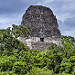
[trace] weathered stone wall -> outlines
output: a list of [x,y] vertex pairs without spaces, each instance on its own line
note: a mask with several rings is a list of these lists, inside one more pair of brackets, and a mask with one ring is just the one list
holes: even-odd
[[52,36],[61,37],[61,36],[60,32],[58,28],[58,23],[57,22],[56,15],[55,17],[52,11],[52,10],[47,7],[41,6],[30,6],[26,11],[22,18],[22,23],[21,24],[26,26],[27,28],[28,26],[29,31],[30,29],[31,35],[29,36],[34,37],[51,37]]
[[35,49],[42,51],[45,51],[51,44],[51,43],[39,42],[35,43],[32,43],[32,48]]
[[61,40],[61,38],[49,37],[44,38],[44,40],[45,41],[41,42],[39,37],[34,37],[30,38],[31,40],[31,45],[33,49],[37,49],[43,51],[47,49],[52,43],[63,47]]
[[30,6],[26,11],[22,18],[22,20],[21,24],[27,27],[30,31],[31,32],[30,37],[31,38],[27,39],[26,38],[22,36],[23,37],[19,37],[19,38],[22,42],[26,44],[31,48],[36,49],[40,49],[42,51],[46,50],[51,43],[54,43],[60,46],[63,46],[61,40],[61,34],[59,28],[58,30],[58,25],[57,20],[51,9],[47,8],[49,7],[39,6]]
[[44,41],[42,42],[40,41],[40,37],[31,37],[28,39],[27,39],[24,37],[19,37],[19,38],[23,43],[28,45],[31,49],[37,49],[43,51],[47,49],[49,47],[47,46],[51,46],[49,45],[53,43],[55,44],[63,47],[61,40],[61,38],[52,37],[48,37],[44,38]]

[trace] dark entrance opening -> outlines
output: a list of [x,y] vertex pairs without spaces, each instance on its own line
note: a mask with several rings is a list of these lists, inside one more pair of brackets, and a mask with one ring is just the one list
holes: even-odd
[[40,38],[40,42],[44,42],[44,38]]

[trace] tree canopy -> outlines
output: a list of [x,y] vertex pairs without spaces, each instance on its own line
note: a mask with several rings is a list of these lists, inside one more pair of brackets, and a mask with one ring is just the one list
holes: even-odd
[[70,36],[66,36],[62,35],[62,42],[64,46],[64,47],[59,46],[51,44],[48,48],[47,50],[41,52],[41,51],[35,49],[31,49],[27,46],[17,39],[18,37],[22,35],[28,37],[28,36],[30,33],[29,31],[25,26],[21,25],[18,26],[13,24],[12,26],[12,30],[9,26],[7,29],[0,29],[0,75],[75,75],[75,38]]

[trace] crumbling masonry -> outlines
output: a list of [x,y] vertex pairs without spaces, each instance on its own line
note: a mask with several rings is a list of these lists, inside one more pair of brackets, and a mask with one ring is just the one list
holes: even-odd
[[27,44],[30,48],[42,50],[42,51],[46,50],[51,43],[54,43],[60,46],[63,46],[61,40],[61,34],[58,28],[58,25],[57,20],[52,11],[50,8],[42,6],[37,6],[39,5],[35,6],[31,5],[26,11],[22,18],[22,20],[21,24],[27,27],[30,31],[31,32],[30,37],[29,39],[25,39],[27,38],[23,36],[20,36],[19,38],[22,42]]

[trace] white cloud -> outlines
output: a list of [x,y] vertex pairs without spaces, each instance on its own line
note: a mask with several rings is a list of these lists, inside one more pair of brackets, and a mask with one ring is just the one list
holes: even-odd
[[69,31],[64,31],[63,30],[62,35],[72,36],[75,37],[75,30],[73,29]]
[[6,16],[2,17],[4,16],[0,16],[0,29],[6,29],[8,27],[12,27],[12,24],[20,25],[21,24],[22,16],[23,15],[17,15],[13,16],[10,17],[8,16],[9,17]]
[[55,1],[56,0],[42,0],[38,2],[37,1],[36,5],[40,5],[47,6],[49,7],[51,3]]
[[0,18],[0,23],[5,23],[9,22],[7,17],[6,19],[4,18]]
[[67,12],[69,12],[75,10],[75,1],[74,0],[70,0],[68,1],[64,1],[64,3],[62,7],[62,11]]
[[43,4],[47,4],[52,2],[56,0],[43,0],[42,2]]
[[57,14],[57,19],[62,21],[63,23],[66,19],[67,18],[72,18],[73,15],[72,15],[68,13],[63,13],[61,14]]

